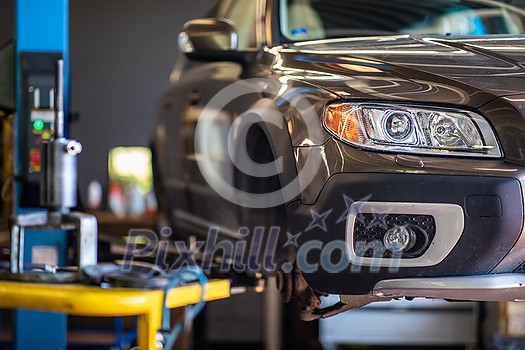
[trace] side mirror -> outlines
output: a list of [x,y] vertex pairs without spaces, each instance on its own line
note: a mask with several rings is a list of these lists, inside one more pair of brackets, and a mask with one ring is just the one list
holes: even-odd
[[183,30],[179,35],[179,47],[183,53],[190,55],[208,54],[215,52],[232,52],[237,50],[238,36],[234,25],[230,20],[224,19],[211,18],[209,19],[197,19],[186,22]]

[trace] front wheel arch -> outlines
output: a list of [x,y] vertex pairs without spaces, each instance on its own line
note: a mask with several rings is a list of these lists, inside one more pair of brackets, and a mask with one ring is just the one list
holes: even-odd
[[[287,185],[297,186],[296,197],[275,207],[258,209],[239,206],[239,227],[246,226],[252,231],[254,227],[263,226],[267,233],[272,226],[278,226],[280,230],[275,259],[276,267],[278,271],[283,263],[288,262],[293,264],[295,260],[295,250],[291,244],[285,247],[288,237],[288,218],[286,207],[288,203],[299,199],[299,194],[297,183],[297,174],[291,140],[283,117],[282,128],[264,121],[264,114],[258,123],[251,125],[247,131],[246,146],[249,156],[255,163],[267,163],[272,162],[281,157],[283,168],[279,175],[266,178],[257,178],[250,176],[235,168],[235,177],[236,187],[248,193],[267,193],[275,191]],[[261,99],[252,107],[257,109],[257,115],[266,112],[274,114],[279,111],[272,100],[266,99]],[[237,145],[235,147],[243,147],[244,145]]]

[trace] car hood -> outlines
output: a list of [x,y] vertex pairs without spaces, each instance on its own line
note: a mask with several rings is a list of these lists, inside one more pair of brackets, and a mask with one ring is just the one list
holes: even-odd
[[274,68],[282,74],[314,84],[345,98],[414,101],[456,104],[478,107],[500,96],[507,96],[524,93],[525,89],[525,38],[520,36],[501,36],[457,38],[440,37],[417,38],[406,36],[324,40],[299,43],[293,45],[275,48],[277,59]]

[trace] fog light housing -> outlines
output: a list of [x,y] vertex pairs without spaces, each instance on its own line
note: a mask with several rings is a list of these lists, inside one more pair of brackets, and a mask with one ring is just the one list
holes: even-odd
[[352,243],[355,254],[359,257],[368,258],[381,257],[387,259],[395,258],[398,259],[415,259],[421,257],[429,248],[434,238],[436,231],[436,223],[433,215],[403,214],[399,214],[391,213],[387,214],[369,213],[357,213],[353,226]]

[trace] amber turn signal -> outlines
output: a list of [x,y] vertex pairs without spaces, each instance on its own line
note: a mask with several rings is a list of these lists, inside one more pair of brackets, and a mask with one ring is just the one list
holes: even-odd
[[325,119],[324,117],[325,126],[336,135],[345,140],[358,143],[363,141],[363,137],[358,118],[357,110],[354,106],[347,104],[334,104],[327,106],[325,112]]

